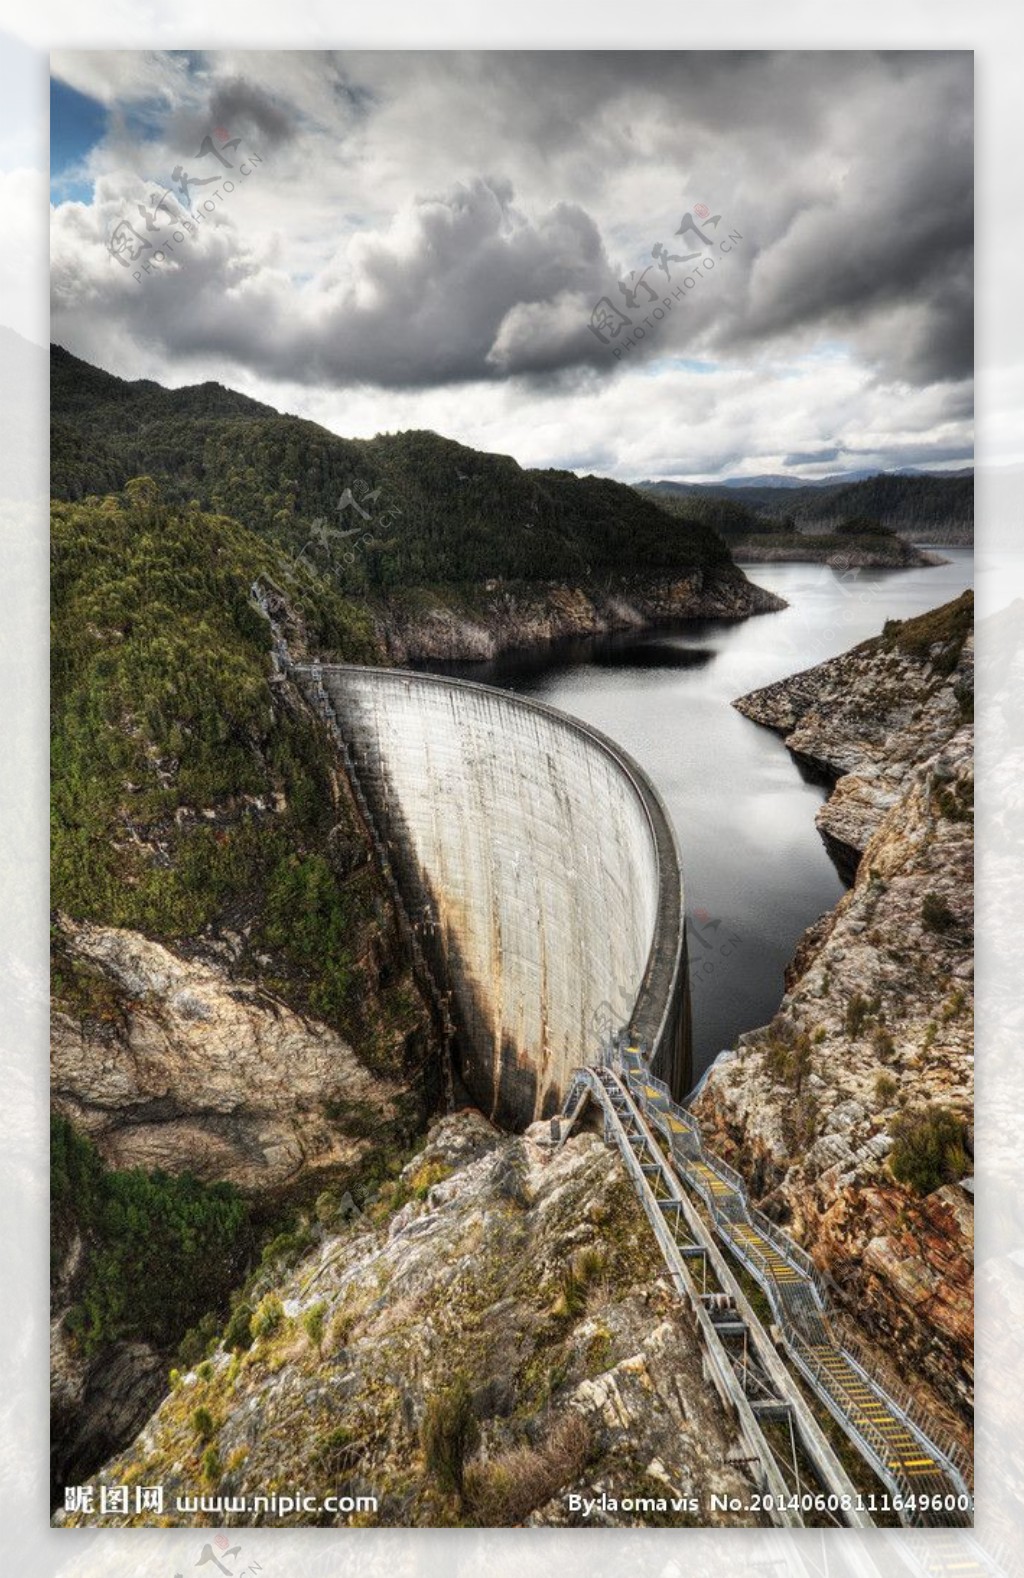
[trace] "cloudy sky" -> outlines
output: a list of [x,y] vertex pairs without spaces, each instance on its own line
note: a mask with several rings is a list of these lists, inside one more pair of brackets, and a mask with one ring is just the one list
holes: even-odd
[[178,385],[213,378],[352,437],[418,426],[540,465],[635,478],[787,474],[810,476],[899,466],[951,467],[972,461],[972,57],[966,53],[221,53],[60,52],[52,59],[52,339],[115,373]]

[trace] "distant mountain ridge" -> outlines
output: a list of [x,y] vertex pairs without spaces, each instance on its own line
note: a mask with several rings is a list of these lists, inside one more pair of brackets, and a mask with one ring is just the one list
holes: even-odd
[[919,467],[898,467],[883,471],[876,468],[857,470],[844,473],[833,473],[817,478],[801,478],[786,474],[732,475],[713,483],[692,483],[669,478],[644,480],[633,485],[641,489],[654,489],[671,486],[675,488],[714,491],[725,489],[738,490],[749,488],[784,488],[788,489],[831,488],[883,476],[913,476],[947,478],[975,475],[973,466],[963,466],[951,471],[942,471]]
[[752,532],[758,530],[754,516],[773,521],[788,516],[799,530],[828,530],[852,516],[870,516],[903,535],[924,539],[969,542],[973,539],[974,509],[974,480],[973,469],[953,473],[879,472],[851,480],[840,479],[803,483],[790,479],[732,479],[726,483],[710,485],[664,481],[636,483],[638,490],[650,496],[686,500],[719,500],[750,511]]

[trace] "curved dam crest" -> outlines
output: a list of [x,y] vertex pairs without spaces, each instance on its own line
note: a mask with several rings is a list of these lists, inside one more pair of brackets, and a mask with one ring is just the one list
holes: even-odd
[[294,670],[299,679],[326,694],[376,831],[383,841],[405,903],[439,983],[449,992],[462,1078],[480,1108],[501,1125],[515,1130],[560,1110],[575,1068],[597,1060],[602,1041],[623,1025],[650,1050],[653,1064],[678,1096],[690,1084],[690,1020],[682,881],[677,844],[667,811],[645,774],[620,747],[594,729],[546,705],[472,682],[401,670],[325,665]]

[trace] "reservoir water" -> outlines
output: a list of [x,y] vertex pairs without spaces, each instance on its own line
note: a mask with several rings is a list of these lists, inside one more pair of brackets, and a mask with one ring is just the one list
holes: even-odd
[[740,1034],[770,1020],[784,991],[783,972],[804,930],[840,898],[844,886],[814,826],[815,812],[828,790],[803,776],[777,735],[743,718],[730,704],[742,694],[820,662],[880,632],[886,619],[913,616],[947,601],[973,584],[973,552],[943,547],[946,564],[922,569],[838,571],[810,564],[744,565],[748,578],[787,599],[786,610],[741,621],[688,621],[646,632],[563,642],[485,662],[422,665],[537,697],[601,729],[626,748],[648,772],[667,803],[680,843],[687,906],[693,1009],[695,1079]]

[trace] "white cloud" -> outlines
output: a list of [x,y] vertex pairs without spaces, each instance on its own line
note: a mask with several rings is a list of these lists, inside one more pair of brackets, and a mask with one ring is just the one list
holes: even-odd
[[[623,475],[736,467],[746,459],[837,449],[901,461],[970,442],[963,384],[970,367],[970,61],[968,55],[563,55],[267,54],[234,51],[204,56],[186,73],[183,59],[132,53],[64,57],[61,72],[112,106],[114,132],[91,156],[95,203],[59,205],[54,214],[54,335],[76,353],[131,377],[144,373],[177,384],[205,376],[256,390],[271,403],[334,412],[329,424],[349,434],[416,423],[549,464],[589,465]],[[197,152],[213,115],[265,155],[256,175],[159,274],[134,283],[102,247],[115,220],[176,164],[206,174]],[[706,199],[744,241],[617,369],[586,328],[590,308],[601,294],[622,302],[616,280],[650,266],[655,241],[676,252],[679,215]],[[164,95],[168,111],[145,135],[135,129],[130,105]],[[720,369],[709,381],[675,367],[677,358],[703,356]],[[843,354],[814,367],[814,356],[831,343]]]

